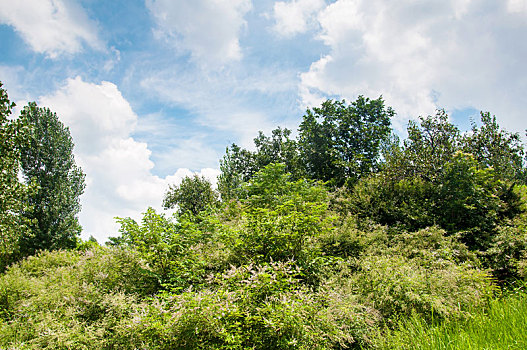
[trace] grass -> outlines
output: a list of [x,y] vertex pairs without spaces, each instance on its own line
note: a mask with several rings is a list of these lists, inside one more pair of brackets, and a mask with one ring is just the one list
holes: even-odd
[[446,321],[435,325],[427,323],[423,318],[417,316],[401,321],[397,329],[389,332],[379,339],[379,349],[462,349],[466,350],[475,349],[527,349],[527,293],[521,290],[517,290],[504,297],[491,301],[486,309],[475,312],[472,317],[464,321]]

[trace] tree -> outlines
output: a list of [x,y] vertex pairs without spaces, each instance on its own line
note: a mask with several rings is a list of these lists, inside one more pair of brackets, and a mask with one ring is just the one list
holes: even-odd
[[220,163],[220,169],[221,173],[218,178],[218,190],[221,195],[222,202],[230,199],[237,198],[237,192],[243,183],[249,180],[256,170],[256,165],[253,153],[247,150],[241,148],[235,144],[232,144],[231,147],[226,149],[226,153]]
[[491,116],[489,112],[481,113],[481,118],[482,126],[478,128],[474,122],[472,125],[472,132],[466,135],[463,140],[463,147],[465,152],[473,154],[479,163],[492,168],[505,179],[514,181],[518,181],[526,184],[527,182],[523,159],[525,154],[519,133],[510,133],[501,129],[496,120],[496,116]]
[[217,193],[212,188],[212,184],[202,176],[195,175],[193,176],[184,178],[179,186],[170,185],[163,201],[163,207],[166,209],[171,209],[177,206],[180,214],[190,213],[195,216],[207,208],[216,204],[217,200]]
[[385,107],[382,97],[374,100],[360,96],[348,106],[344,101],[335,101],[329,100],[323,103],[321,108],[308,109],[300,126],[299,144],[300,158],[304,163],[305,170],[309,178],[318,180],[329,181],[333,184],[339,186],[347,182],[353,183],[360,178],[376,170],[378,163],[382,143],[390,137],[390,118],[396,114],[390,107]]
[[420,117],[419,124],[413,121],[410,121],[407,129],[408,133],[408,137],[404,142],[402,148],[392,147],[388,153],[384,155],[386,162],[384,168],[393,176],[398,180],[418,177],[427,181],[439,181],[445,164],[452,159],[453,155],[461,148],[460,132],[458,128],[449,122],[447,113],[443,110],[438,110],[435,116]]
[[491,244],[491,236],[496,234],[495,229],[500,219],[499,215],[500,209],[506,206],[500,197],[500,192],[503,186],[502,182],[496,177],[492,168],[483,166],[476,161],[473,155],[460,152],[456,152],[451,161],[445,164],[442,183],[439,189],[439,195],[435,205],[436,211],[435,216],[438,224],[449,233],[460,232],[462,241],[470,248],[484,250]]
[[23,255],[30,255],[41,249],[49,249],[74,248],[81,229],[77,216],[80,210],[80,195],[84,192],[85,185],[83,172],[75,163],[73,152],[74,145],[68,128],[62,124],[55,113],[46,108],[40,108],[34,103],[30,103],[21,112],[20,121],[28,125],[25,137],[28,143],[21,147],[20,157],[22,174],[27,183],[34,182],[39,189],[28,197],[29,208],[23,211],[23,216],[31,222],[29,226],[33,235],[21,236],[21,251]]
[[226,154],[220,162],[220,167],[221,173],[218,179],[218,189],[221,195],[222,200],[227,200],[237,198],[242,184],[250,180],[255,173],[272,163],[283,163],[286,167],[286,171],[291,173],[295,179],[302,177],[303,171],[300,166],[297,142],[290,138],[291,130],[279,127],[271,131],[271,136],[266,136],[261,130],[254,140],[256,151],[252,152],[241,148],[235,144],[226,150]]
[[0,81],[0,193],[0,271],[16,259],[19,249],[19,240],[20,236],[29,234],[27,223],[24,217],[20,215],[27,207],[27,196],[31,188],[20,182],[18,178],[18,174],[20,167],[20,149],[23,143],[23,138],[20,136],[24,129],[23,123],[18,120],[9,120],[12,108],[16,105],[9,100],[7,92],[2,88],[2,84]]
[[296,141],[290,138],[291,130],[279,127],[271,131],[271,137],[267,136],[262,132],[260,131],[258,136],[254,140],[257,151],[255,153],[255,161],[258,172],[271,163],[281,163],[285,165],[285,171],[291,174],[294,179],[300,178],[303,172],[300,168],[300,163],[298,151],[298,146]]

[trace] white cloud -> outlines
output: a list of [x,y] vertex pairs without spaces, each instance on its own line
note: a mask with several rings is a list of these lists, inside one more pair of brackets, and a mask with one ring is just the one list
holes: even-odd
[[273,9],[273,16],[275,23],[272,29],[279,35],[288,38],[305,32],[316,23],[315,18],[316,13],[325,6],[325,0],[293,0],[288,2],[280,1],[275,3]]
[[[92,235],[100,241],[117,234],[117,226],[114,216],[139,218],[149,205],[160,210],[164,193],[170,183],[179,183],[184,176],[193,173],[187,169],[180,169],[173,175],[161,178],[150,173],[155,164],[150,160],[151,153],[146,143],[136,141],[131,136],[137,124],[137,116],[114,84],[107,82],[99,84],[87,83],[78,77],[74,79],[69,79],[63,87],[54,93],[40,98],[39,105],[50,107],[70,129],[75,145],[75,154],[76,160],[86,174],[87,187],[85,193],[81,198],[82,210],[80,217],[84,237]],[[203,169],[201,173],[214,181],[219,171],[214,169]]]
[[507,3],[507,10],[513,13],[522,13],[526,15],[527,15],[527,0],[508,0]]
[[63,53],[70,54],[80,52],[83,42],[96,49],[102,49],[104,45],[98,37],[97,25],[89,19],[83,8],[76,1],[54,0],[3,0],[0,7],[0,23],[12,26],[31,47],[34,51],[45,54],[52,59]]
[[251,0],[195,0],[191,1],[181,0],[146,0],[146,4],[157,22],[159,31],[163,34],[179,48],[184,51],[190,51],[193,58],[206,65],[219,66],[227,62],[240,59],[242,54],[239,42],[240,31],[246,24],[244,16],[252,7]]
[[527,56],[527,42],[524,37],[527,27],[527,23],[521,14],[525,7],[525,0],[514,0],[493,2],[438,0],[424,2],[409,0],[390,2],[379,0],[338,0],[325,8],[318,16],[321,31],[318,37],[329,47],[330,52],[319,60],[313,63],[308,71],[302,74],[300,90],[305,104],[311,104],[328,95],[340,96],[349,100],[354,99],[360,94],[375,98],[381,95],[399,114],[400,119],[433,113],[435,108],[459,109],[470,107],[490,111],[497,115],[503,126],[510,130],[519,131],[525,129],[524,108],[521,103],[527,93],[527,73],[524,61]]

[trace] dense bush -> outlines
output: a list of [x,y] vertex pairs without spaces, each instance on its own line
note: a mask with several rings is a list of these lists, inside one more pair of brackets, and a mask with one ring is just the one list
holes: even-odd
[[477,305],[482,305],[496,292],[491,275],[487,272],[478,268],[480,264],[477,257],[468,250],[466,246],[452,237],[445,236],[445,231],[437,228],[429,228],[415,232],[394,234],[380,227],[370,232],[365,232],[353,226],[350,237],[354,237],[355,247],[361,247],[354,254],[331,269],[325,283],[335,290],[342,290],[351,295],[355,295],[358,303],[377,309],[388,324],[400,317],[416,313],[426,317],[446,318],[455,317],[463,317],[468,308]]
[[158,349],[322,349],[369,345],[378,318],[373,310],[356,304],[342,296],[311,293],[298,281],[299,271],[290,263],[273,263],[260,266],[250,265],[237,268],[232,268],[212,281],[214,288],[195,293],[191,291],[178,295],[162,295],[150,306],[137,310],[133,322],[121,325],[116,334],[116,338],[120,337],[131,342],[130,347],[141,347],[144,343],[144,339],[148,339],[149,348]]
[[157,282],[148,267],[135,251],[112,248],[97,248],[86,252],[68,251],[44,252],[13,266],[0,279],[0,347],[7,347],[37,349],[48,348],[61,349],[88,349],[99,348],[115,325],[128,315],[138,301],[153,294]]

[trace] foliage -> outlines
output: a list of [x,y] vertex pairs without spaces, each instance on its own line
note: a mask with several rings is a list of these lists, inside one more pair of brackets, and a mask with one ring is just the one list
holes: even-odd
[[32,349],[53,348],[58,349],[77,348],[82,349],[103,348],[106,341],[115,326],[130,313],[139,300],[150,295],[155,281],[148,268],[135,251],[129,249],[107,248],[100,247],[86,252],[67,251],[43,252],[11,267],[0,279],[0,347]]
[[348,106],[345,101],[325,101],[320,108],[308,109],[299,128],[300,133],[299,140],[300,158],[303,162],[306,174],[309,178],[324,181],[329,181],[338,186],[342,185],[347,181],[352,183],[376,170],[380,154],[381,144],[389,138],[390,132],[390,120],[395,114],[391,107],[385,108],[383,98],[372,100],[360,96]]
[[249,181],[253,175],[264,167],[272,163],[283,163],[287,172],[292,174],[295,179],[300,178],[302,171],[299,164],[298,146],[295,140],[290,139],[291,131],[287,129],[282,129],[279,127],[273,131],[270,138],[260,131],[258,136],[254,140],[256,150],[253,152],[241,148],[235,144],[226,150],[226,154],[220,162],[220,167],[221,173],[218,179],[218,189],[221,194],[222,200],[226,200],[238,198],[239,190],[244,182]]
[[483,250],[487,248],[498,222],[500,208],[504,206],[499,195],[503,185],[496,177],[492,168],[480,168],[472,155],[457,152],[452,160],[446,164],[437,202],[435,205],[437,209],[436,215],[438,224],[451,233],[460,232],[462,241],[466,243],[471,249]]
[[314,242],[317,236],[330,229],[332,219],[328,214],[326,201],[327,192],[321,185],[304,180],[290,181],[291,174],[285,173],[285,164],[270,164],[254,175],[251,181],[244,186],[244,203],[247,209],[243,216],[246,224],[239,234],[238,240],[234,246],[234,251],[239,261],[249,260],[255,262],[285,261],[289,259],[294,259],[301,263],[313,258],[315,246]]
[[195,216],[207,208],[215,206],[217,202],[217,193],[212,188],[212,184],[202,176],[194,175],[195,176],[183,178],[181,184],[177,186],[170,185],[163,201],[163,208],[168,209],[178,207],[178,212],[181,214],[189,213]]
[[19,181],[18,174],[20,167],[19,161],[20,157],[20,150],[23,145],[23,138],[19,137],[23,133],[25,125],[21,121],[9,119],[12,109],[15,105],[9,99],[7,93],[3,88],[0,81],[0,193],[0,271],[18,258],[19,250],[19,240],[21,235],[30,235],[25,218],[19,214],[27,209],[27,197],[31,188]]
[[396,180],[415,178],[419,178],[425,181],[429,181],[437,184],[441,179],[444,165],[451,160],[455,152],[459,150],[460,138],[460,133],[458,128],[449,122],[448,116],[444,110],[438,110],[435,116],[420,117],[420,124],[410,120],[407,130],[408,134],[408,138],[404,140],[402,148],[394,147],[390,148],[388,153],[384,154],[386,161],[385,170],[390,177]]
[[527,186],[518,187],[517,191],[523,205],[523,212],[512,219],[506,221],[497,228],[497,235],[493,237],[492,244],[485,253],[485,258],[489,266],[493,269],[494,273],[500,280],[508,282],[514,281],[517,279],[527,278],[527,212],[524,211],[527,204]]
[[495,116],[491,116],[489,112],[485,113],[481,112],[481,128],[474,123],[472,124],[472,132],[464,136],[463,143],[463,150],[474,155],[479,164],[492,168],[504,179],[517,181],[526,184],[527,180],[526,173],[524,167],[524,157],[525,153],[521,141],[521,136],[517,133],[510,133],[504,130],[500,129]]
[[[412,122],[408,128],[409,136],[402,147],[392,146],[386,155],[386,162],[379,173],[360,181],[354,188],[351,197],[351,211],[362,217],[369,218],[383,225],[398,226],[408,230],[416,230],[437,224],[451,234],[457,234],[473,250],[486,251],[496,233],[496,228],[504,219],[513,217],[521,212],[519,196],[514,192],[514,184],[485,163],[478,162],[476,156],[460,151],[464,144],[457,128],[448,122],[448,118],[444,111],[438,111],[435,117],[422,118],[420,127]],[[515,145],[513,137],[509,142],[511,147]]]
[[158,214],[150,207],[144,214],[140,224],[130,218],[116,218],[121,226],[120,230],[121,236],[112,240],[114,245],[128,246],[137,251],[140,255],[150,266],[152,275],[157,279],[156,290],[162,287],[175,291],[180,291],[193,284],[200,283],[204,277],[202,269],[195,251],[190,249],[195,240],[193,236],[188,234],[190,230],[184,228],[185,222],[181,222],[179,225],[166,218],[163,214]]
[[486,308],[473,310],[472,317],[467,320],[444,320],[440,322],[432,322],[415,314],[407,319],[401,319],[393,331],[387,330],[379,334],[375,342],[378,349],[443,349],[447,350],[464,349],[524,349],[527,345],[527,297],[524,290],[498,299],[492,300]]
[[[231,145],[222,161],[219,181],[220,203],[209,181],[197,176],[185,178],[180,186],[170,186],[163,206],[180,210],[172,218],[148,208],[140,222],[127,218],[118,218],[120,236],[110,240],[110,247],[101,247],[92,237],[87,241],[76,239],[70,250],[44,251],[8,267],[0,277],[0,348],[29,349],[324,349],[414,347],[399,328],[408,326],[411,335],[431,339],[427,332],[441,329],[453,340],[450,325],[468,325],[486,310],[494,321],[507,323],[491,314],[499,283],[510,287],[515,279],[527,276],[527,190],[520,184],[524,173],[523,148],[516,136],[500,129],[495,120],[485,113],[482,127],[462,136],[443,110],[408,126],[409,137],[401,144],[389,131],[389,118],[395,114],[381,101],[360,97],[351,104],[331,100],[306,113],[297,141],[290,138],[290,130],[277,128],[269,138],[261,132],[255,140],[255,152]],[[1,205],[2,225],[2,263],[7,264],[14,259],[21,234],[29,241],[23,225],[40,228],[38,217],[24,223],[22,215],[40,209],[37,199],[50,192],[69,197],[75,208],[75,190],[58,191],[49,174],[68,179],[67,164],[78,170],[68,155],[63,158],[51,154],[71,154],[72,138],[53,113],[30,104],[16,121],[8,120],[11,104],[3,92],[0,134],[2,141]],[[17,179],[18,162],[43,165],[27,168],[24,185]],[[41,187],[33,194],[30,180]],[[525,316],[508,313],[515,322]],[[41,143],[50,150],[42,152]]]
[[[186,348],[217,349],[221,348],[242,349],[250,348],[261,349],[323,349],[365,346],[370,344],[378,317],[372,309],[358,305],[345,296],[332,292],[312,293],[302,285],[298,269],[290,263],[274,263],[257,266],[250,265],[231,269],[211,280],[210,288],[197,292],[188,290],[179,295],[163,294],[150,299],[142,299],[144,291],[123,289],[129,281],[135,286],[141,285],[141,280],[131,281],[130,277],[149,277],[137,264],[137,257],[128,250],[103,248],[83,253],[61,251],[42,254],[12,268],[0,280],[0,296],[2,315],[0,323],[0,347],[51,348],[107,349],[111,348],[130,349],[145,347],[152,349],[182,349]],[[128,254],[123,260],[115,257],[124,253]],[[122,278],[115,278],[120,272],[124,274]],[[107,269],[114,264],[115,269]]]
[[45,108],[39,108],[35,103],[31,103],[22,110],[20,120],[28,125],[27,134],[23,136],[29,141],[21,149],[20,156],[22,173],[27,182],[34,182],[39,189],[28,197],[29,206],[22,214],[31,222],[29,226],[32,234],[22,236],[20,245],[22,256],[30,255],[41,249],[51,249],[72,248],[76,247],[76,239],[81,230],[77,215],[80,210],[79,198],[85,188],[84,175],[80,168],[76,166],[73,154],[74,145],[68,129],[61,123],[56,114]]
[[187,292],[177,296],[163,296],[157,299],[153,306],[139,311],[135,316],[138,322],[125,324],[116,333],[123,337],[122,343],[131,342],[130,347],[137,347],[143,344],[140,340],[147,339],[150,348],[161,349],[319,349],[342,348],[368,344],[377,317],[369,309],[354,305],[350,300],[340,300],[333,295],[311,294],[297,282],[296,276],[299,272],[288,263],[274,263],[257,267],[251,265],[230,269],[216,281],[219,285],[212,290],[205,290],[197,293]]
[[420,264],[415,260],[396,255],[394,256],[368,256],[362,260],[359,272],[351,279],[354,292],[360,295],[360,301],[375,308],[380,311],[387,321],[392,321],[397,317],[403,315],[407,316],[413,313],[418,313],[428,317],[435,315],[441,318],[458,317],[470,307],[484,304],[492,295],[491,280],[488,274],[465,265],[448,264],[440,268],[431,269]]
[[331,290],[342,290],[343,294],[355,295],[358,303],[372,307],[380,312],[385,322],[390,325],[398,318],[417,313],[424,317],[453,318],[466,316],[470,306],[483,305],[495,290],[491,276],[478,268],[479,262],[476,256],[468,250],[466,246],[452,237],[445,236],[445,231],[437,228],[429,228],[414,232],[400,232],[394,233],[380,227],[370,231],[363,231],[355,225],[350,225],[351,231],[348,235],[348,241],[352,242],[353,254],[347,254],[347,258],[329,268],[328,275],[324,282]]

